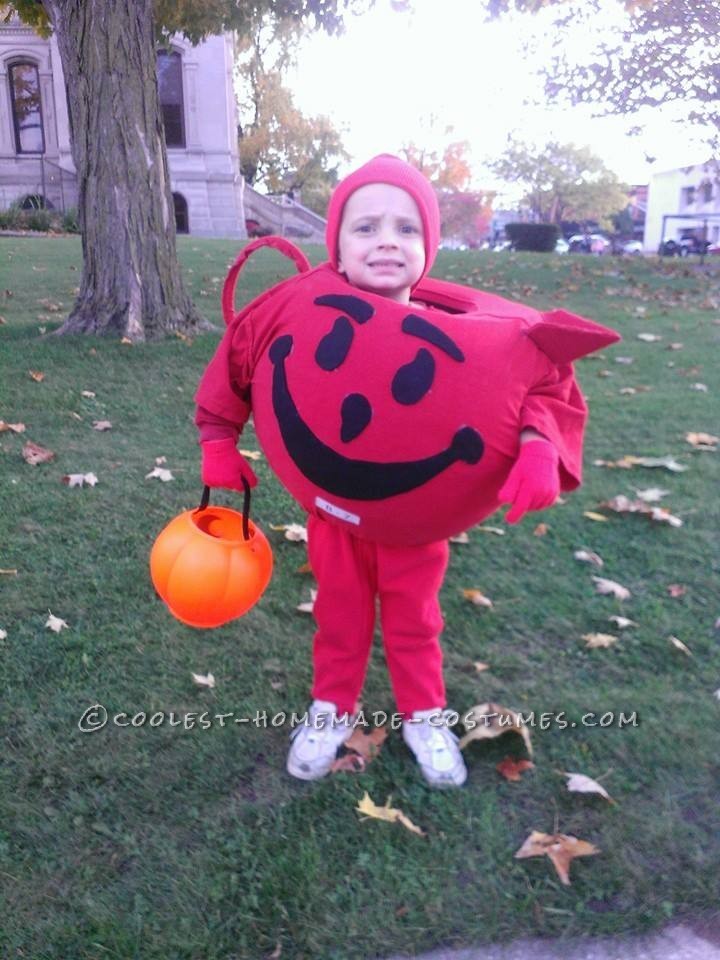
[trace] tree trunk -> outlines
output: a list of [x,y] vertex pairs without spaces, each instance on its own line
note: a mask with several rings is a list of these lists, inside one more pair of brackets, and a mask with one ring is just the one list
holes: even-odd
[[71,313],[57,333],[110,334],[138,341],[180,331],[187,332],[206,326],[184,287],[176,254],[175,222],[157,83],[152,0],[42,0],[57,36],[66,85],[73,151],[79,186],[78,214],[82,237],[83,271],[80,292]]

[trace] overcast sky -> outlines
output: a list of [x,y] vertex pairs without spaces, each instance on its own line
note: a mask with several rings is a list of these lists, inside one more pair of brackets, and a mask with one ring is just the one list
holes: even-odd
[[[533,68],[551,53],[548,18],[526,17],[511,22],[484,24],[479,3],[468,0],[412,0],[413,14],[395,11],[390,0],[378,0],[375,9],[359,17],[348,18],[347,33],[340,38],[317,33],[304,40],[297,69],[286,77],[299,108],[308,115],[327,114],[342,132],[344,144],[354,159],[343,173],[379,152],[396,152],[407,140],[436,148],[451,140],[469,140],[477,185],[498,186],[482,163],[501,154],[510,131],[539,145],[552,139],[589,146],[627,183],[646,183],[653,172],[706,160],[707,150],[694,129],[671,122],[672,111],[651,111],[646,115],[647,129],[641,137],[628,137],[627,131],[639,118],[591,118],[588,109],[526,104],[525,99],[541,95],[542,85]],[[592,30],[576,31],[571,40],[573,51],[590,50],[608,17],[594,22]],[[522,41],[529,34],[540,49],[534,58],[523,54]],[[620,5],[608,0],[608,10],[614,12]],[[650,166],[645,155],[657,158]]]

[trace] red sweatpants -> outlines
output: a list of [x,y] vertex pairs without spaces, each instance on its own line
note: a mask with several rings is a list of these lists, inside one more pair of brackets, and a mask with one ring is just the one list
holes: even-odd
[[416,710],[443,708],[446,704],[439,636],[444,625],[437,596],[448,564],[449,548],[446,540],[414,547],[390,547],[358,539],[332,523],[310,516],[308,520],[309,559],[318,584],[314,613],[318,628],[313,645],[314,678],[312,697],[335,703],[340,714],[354,711],[363,686],[372,644],[375,619],[375,597],[379,596],[384,649],[398,712],[410,714]]

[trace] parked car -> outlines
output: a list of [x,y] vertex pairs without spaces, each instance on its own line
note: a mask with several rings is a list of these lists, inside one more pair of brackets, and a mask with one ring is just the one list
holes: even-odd
[[623,254],[638,255],[643,254],[643,243],[637,239],[623,244],[621,248]]
[[563,237],[559,237],[557,241],[555,247],[555,252],[561,254],[567,254],[570,248],[569,244]]
[[676,256],[685,257],[691,254],[702,254],[706,253],[710,245],[708,241],[703,241],[691,236],[690,238],[681,238],[680,240],[668,239],[662,242],[658,251],[661,256]]
[[611,249],[611,243],[609,239],[601,234],[594,233],[592,234],[577,234],[570,237],[568,242],[570,252],[601,254],[609,253]]
[[720,255],[720,243],[715,243],[708,246],[706,253],[710,255]]

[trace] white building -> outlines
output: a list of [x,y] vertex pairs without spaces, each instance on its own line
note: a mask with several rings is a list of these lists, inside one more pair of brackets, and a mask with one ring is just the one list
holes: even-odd
[[[229,34],[214,36],[195,47],[180,37],[173,39],[170,51],[158,53],[158,78],[178,231],[201,236],[245,237],[244,182],[239,171],[236,110],[233,88],[233,38]],[[16,202],[30,207],[36,197],[62,211],[77,204],[77,183],[71,151],[69,124],[63,73],[56,38],[45,40],[16,18],[0,25],[0,210]]]
[[658,173],[650,180],[644,236],[644,246],[647,251],[656,252],[662,241],[671,239],[676,241],[693,236],[700,240],[707,240],[714,244],[720,240],[720,173],[715,163],[709,162]]

